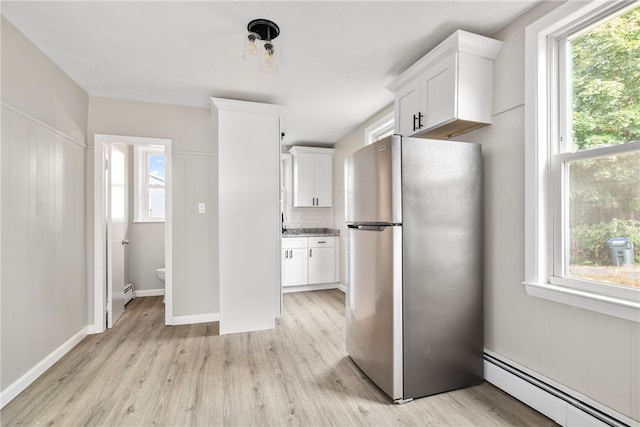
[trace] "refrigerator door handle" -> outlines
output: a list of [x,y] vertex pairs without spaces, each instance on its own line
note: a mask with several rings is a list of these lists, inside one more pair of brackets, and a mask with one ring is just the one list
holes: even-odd
[[356,224],[352,225],[349,225],[348,228],[352,228],[365,231],[384,231],[388,226],[392,226],[394,224],[383,224],[385,225],[373,224],[366,225],[362,224]]

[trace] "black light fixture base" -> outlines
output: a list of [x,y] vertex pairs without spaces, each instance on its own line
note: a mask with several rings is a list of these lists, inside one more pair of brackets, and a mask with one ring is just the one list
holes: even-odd
[[279,35],[280,31],[278,26],[273,22],[269,20],[265,19],[255,19],[250,21],[247,27],[247,31],[257,34],[260,38],[260,40],[273,40]]

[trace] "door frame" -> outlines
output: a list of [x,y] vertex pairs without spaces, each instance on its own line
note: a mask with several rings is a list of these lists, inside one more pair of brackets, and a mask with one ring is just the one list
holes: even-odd
[[93,216],[94,220],[93,245],[94,250],[93,293],[93,324],[90,328],[90,333],[100,333],[106,330],[106,238],[105,233],[106,221],[105,208],[106,210],[105,177],[104,172],[106,168],[105,156],[106,150],[112,143],[117,143],[129,145],[163,145],[165,152],[165,232],[164,236],[165,244],[165,324],[169,325],[173,324],[172,295],[172,172],[171,163],[172,153],[171,149],[172,143],[171,139],[128,136],[118,135],[94,134],[94,209]]

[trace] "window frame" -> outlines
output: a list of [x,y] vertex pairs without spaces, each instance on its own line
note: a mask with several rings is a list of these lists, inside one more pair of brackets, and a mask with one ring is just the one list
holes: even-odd
[[133,198],[134,212],[134,223],[163,223],[166,219],[166,211],[164,217],[153,217],[149,216],[149,190],[152,188],[164,188],[166,197],[166,185],[156,185],[149,183],[149,158],[153,155],[161,155],[166,157],[164,147],[152,145],[135,145],[133,148],[134,186],[134,194]]
[[566,137],[571,126],[570,120],[562,119],[571,115],[559,113],[570,108],[570,96],[566,91],[560,93],[561,88],[567,88],[566,73],[558,71],[567,69],[567,63],[559,64],[562,58],[568,59],[565,40],[569,36],[611,15],[618,13],[635,2],[630,0],[621,0],[610,2],[567,2],[527,27],[525,31],[525,271],[524,283],[527,294],[565,304],[629,320],[640,323],[640,289],[630,288],[573,278],[562,277],[564,266],[563,228],[562,191],[565,185],[562,181],[564,161],[594,155],[612,155],[637,149],[639,143],[630,143],[623,146],[606,147],[574,153],[560,152],[560,136],[565,135],[562,144],[570,144]]
[[382,117],[369,126],[365,128],[365,145],[368,145],[395,133],[395,118],[394,111],[392,111]]

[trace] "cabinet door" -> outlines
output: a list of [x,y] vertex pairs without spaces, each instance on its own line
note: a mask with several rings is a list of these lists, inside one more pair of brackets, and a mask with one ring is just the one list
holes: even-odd
[[332,207],[332,194],[333,184],[332,180],[333,174],[333,162],[332,155],[318,154],[320,155],[316,155],[316,189],[315,193],[316,201],[315,207]]
[[282,286],[289,286],[289,282],[291,281],[290,276],[291,278],[290,265],[288,259],[289,249],[283,249],[281,256],[281,276]]
[[306,153],[298,153],[294,160],[294,207],[310,207],[314,206],[315,191],[316,185],[316,154]]
[[430,68],[425,71],[421,78],[421,110],[425,117],[423,120],[424,125],[420,130],[426,130],[438,125],[446,123],[453,120],[457,117],[457,100],[458,96],[457,91],[457,53],[453,52]]
[[283,250],[282,261],[283,265],[282,282],[283,287],[290,286],[305,285],[309,282],[307,281],[308,275],[308,270],[307,249],[301,248],[296,249],[287,249]]
[[335,248],[309,248],[308,269],[309,284],[329,283],[336,282],[336,271]]
[[[395,128],[396,132],[406,137],[414,135],[419,130],[414,127],[414,115],[417,116],[420,111],[420,79],[416,79],[408,84],[397,92],[395,101],[396,115],[396,124]],[[416,120],[415,127],[418,124]]]

